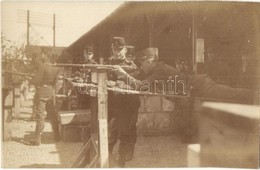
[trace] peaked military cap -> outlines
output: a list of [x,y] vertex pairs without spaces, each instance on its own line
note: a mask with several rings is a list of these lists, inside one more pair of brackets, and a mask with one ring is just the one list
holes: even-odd
[[129,55],[133,55],[135,52],[135,47],[133,46],[127,46],[127,54]]
[[143,50],[138,53],[137,54],[137,58],[139,61],[143,61],[147,59],[158,59],[158,48],[154,48],[151,47],[147,48]]
[[85,49],[86,53],[91,53],[92,55],[93,51],[93,47],[91,46],[85,46],[84,51]]
[[112,40],[112,46],[115,47],[119,47],[117,48],[124,47],[126,46],[125,39],[124,37],[113,37]]

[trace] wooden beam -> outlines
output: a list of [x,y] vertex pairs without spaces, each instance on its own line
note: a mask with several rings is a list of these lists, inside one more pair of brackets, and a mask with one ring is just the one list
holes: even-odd
[[100,167],[103,168],[108,168],[109,166],[109,162],[108,142],[108,122],[107,117],[108,119],[107,112],[107,88],[106,84],[107,78],[107,73],[105,69],[100,68],[100,69],[96,70],[98,71],[97,75],[98,81],[98,110],[99,130],[99,145]]

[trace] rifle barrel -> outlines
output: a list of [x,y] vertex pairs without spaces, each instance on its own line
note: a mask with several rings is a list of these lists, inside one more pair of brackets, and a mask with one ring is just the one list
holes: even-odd
[[[94,68],[102,68],[109,69],[113,69],[115,65],[110,65],[94,64],[76,64],[60,63],[55,63],[50,65],[53,65],[51,66],[58,67],[79,67]],[[127,66],[121,66],[122,68],[126,69],[130,69],[133,67]]]
[[33,77],[36,75],[33,74],[21,73],[9,71],[3,71],[3,73],[7,73],[12,74],[23,76]]
[[0,60],[3,62],[12,61],[21,61],[28,62],[32,62],[32,60],[26,59],[4,59]]

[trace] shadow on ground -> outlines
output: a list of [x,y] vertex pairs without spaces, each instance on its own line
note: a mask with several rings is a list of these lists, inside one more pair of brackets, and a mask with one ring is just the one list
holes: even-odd
[[[34,132],[33,132],[28,131],[24,132],[28,134],[25,134],[23,138],[16,137],[12,137],[12,141],[13,141],[26,145],[30,145],[29,142],[34,139]],[[41,143],[44,144],[54,144],[55,142],[53,138],[53,133],[51,132],[44,132],[42,135],[42,139]]]

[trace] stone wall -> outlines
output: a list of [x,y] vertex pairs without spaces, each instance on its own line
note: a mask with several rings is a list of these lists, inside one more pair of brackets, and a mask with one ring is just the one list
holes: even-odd
[[180,113],[176,112],[174,103],[162,97],[158,96],[140,96],[141,103],[141,107],[139,108],[139,112],[137,126],[139,133],[142,133],[147,135],[162,134],[167,134],[171,132],[178,131],[180,128],[180,122],[179,124],[180,117]]

